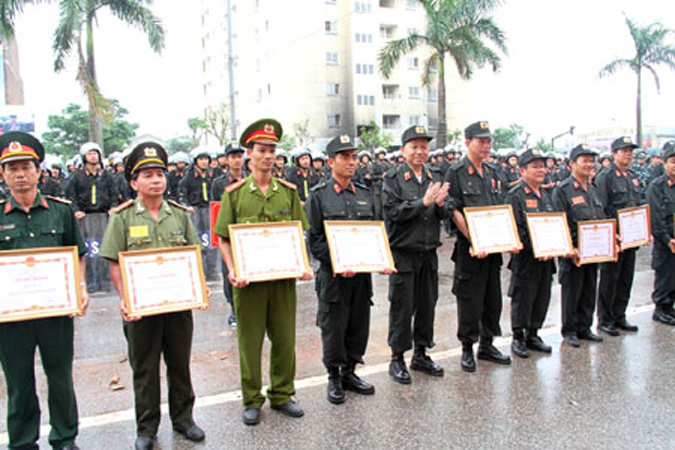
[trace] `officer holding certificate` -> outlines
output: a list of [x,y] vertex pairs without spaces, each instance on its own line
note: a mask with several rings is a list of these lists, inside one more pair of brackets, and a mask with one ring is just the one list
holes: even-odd
[[166,201],[163,197],[167,187],[166,169],[168,160],[167,154],[163,146],[155,142],[143,142],[135,147],[125,163],[125,176],[139,196],[134,200],[130,200],[115,209],[105,233],[100,255],[110,261],[111,278],[120,298],[120,306],[124,319],[124,332],[128,345],[128,355],[133,374],[137,437],[135,444],[137,450],[152,449],[160,421],[160,382],[159,367],[162,354],[166,363],[170,419],[174,429],[190,441],[201,441],[205,439],[204,431],[193,422],[193,409],[195,398],[190,375],[190,360],[193,331],[193,316],[191,310],[161,314],[135,319],[129,319],[125,306],[120,267],[118,263],[119,253],[134,250],[200,245],[200,240],[183,206],[172,200]]
[[[562,335],[565,343],[574,348],[580,347],[579,339],[602,343],[602,338],[591,331],[596,298],[598,263],[579,265],[578,255],[572,258],[559,258],[560,268],[559,278],[561,286],[562,320]],[[587,144],[579,144],[571,150],[569,164],[572,170],[571,176],[560,183],[553,192],[554,209],[566,213],[573,246],[578,248],[578,222],[605,218],[604,209],[596,189],[590,181],[595,165],[596,153]]]
[[[0,359],[7,387],[7,427],[10,449],[36,449],[40,433],[40,408],[36,390],[34,369],[35,351],[38,347],[47,381],[50,424],[49,443],[55,449],[76,449],[75,440],[78,433],[78,414],[72,376],[74,327],[72,317],[52,317],[0,324]],[[38,192],[37,186],[40,173],[40,163],[44,158],[44,148],[36,138],[24,132],[11,131],[0,135],[0,165],[10,194],[9,198],[0,201],[0,250],[11,250],[50,247],[76,246],[79,256],[83,312],[88,306],[88,296],[86,287],[84,255],[87,251],[75,218],[68,201],[44,196]]]

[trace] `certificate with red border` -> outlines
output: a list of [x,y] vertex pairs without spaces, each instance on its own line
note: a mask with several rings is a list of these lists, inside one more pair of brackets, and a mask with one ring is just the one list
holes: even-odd
[[470,238],[472,248],[475,253],[500,253],[522,248],[522,244],[520,241],[512,208],[510,204],[484,207],[468,207],[464,208],[464,213]]
[[577,224],[578,230],[579,264],[587,264],[613,261],[617,261],[616,242],[616,220],[611,219],[609,220],[602,220],[582,221]]
[[386,231],[382,221],[324,221],[324,225],[334,273],[342,273],[349,270],[358,273],[380,272],[388,268],[393,269],[395,268]]
[[651,230],[650,207],[648,204],[636,207],[623,209],[617,211],[617,218],[621,242],[621,249],[634,248],[651,243]]

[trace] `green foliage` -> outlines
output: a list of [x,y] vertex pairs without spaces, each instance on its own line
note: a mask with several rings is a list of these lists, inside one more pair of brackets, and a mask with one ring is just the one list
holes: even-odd
[[524,131],[523,127],[517,124],[512,124],[507,128],[498,128],[493,131],[492,147],[496,150],[507,148],[513,148],[517,149],[521,147],[522,144],[520,138]]
[[182,137],[173,138],[167,142],[167,151],[171,154],[178,152],[182,152],[189,153],[192,149],[196,147],[196,142],[188,136],[180,136]]
[[197,146],[204,136],[209,135],[215,137],[221,147],[225,147],[229,143],[230,139],[228,135],[230,124],[229,105],[222,103],[215,108],[209,108],[206,112],[203,118],[197,117],[188,118],[187,123],[191,131],[194,145]]
[[[88,133],[88,113],[79,105],[71,103],[64,108],[61,115],[48,115],[48,126],[50,130],[42,134],[42,141],[47,153],[52,153],[69,157],[77,154],[81,145],[89,140]],[[104,153],[108,154],[115,151],[122,151],[127,147],[135,135],[139,125],[127,122],[124,118],[128,113],[126,109],[120,106],[116,100],[110,100],[113,107],[113,118],[108,126],[103,128]]]
[[293,137],[292,136],[288,134],[284,134],[281,139],[277,145],[277,149],[278,148],[288,151],[292,150],[295,146],[295,142]]
[[447,138],[449,143],[453,145],[458,145],[461,140],[463,136],[463,131],[458,129],[448,133]]
[[309,121],[310,120],[306,119],[292,124],[293,133],[293,137],[295,142],[297,146],[305,148],[311,143],[313,139],[309,127]]
[[359,131],[359,138],[360,142],[357,149],[362,150],[364,149],[373,151],[374,150],[381,147],[386,148],[392,143],[393,137],[387,133],[382,133],[380,127],[372,120],[367,127],[362,127]]
[[535,145],[535,148],[545,152],[550,152],[554,151],[554,147],[552,146],[550,141],[543,139],[545,138],[540,138]]

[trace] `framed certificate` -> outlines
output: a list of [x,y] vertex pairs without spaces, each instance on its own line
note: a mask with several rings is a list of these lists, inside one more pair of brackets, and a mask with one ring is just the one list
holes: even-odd
[[523,244],[520,241],[511,205],[508,204],[485,207],[470,207],[464,208],[464,215],[466,220],[472,247],[474,253],[499,253],[512,250],[516,248],[521,249]]
[[395,269],[386,231],[382,221],[324,221],[324,225],[334,273],[341,273],[348,270],[359,273],[379,272],[387,268]]
[[578,240],[580,264],[586,264],[613,261],[617,261],[616,242],[616,219],[600,220],[584,221],[578,222]]
[[297,221],[229,225],[230,242],[235,270],[236,277],[253,282],[278,280],[282,279],[297,278],[310,270],[301,222]]
[[562,256],[570,254],[574,251],[569,229],[565,212],[555,212],[553,213],[527,213],[526,218],[528,230],[535,258]]
[[123,252],[119,253],[119,262],[121,271],[126,309],[130,317],[139,317],[186,310],[208,306],[208,298],[204,278],[200,246],[179,247]]
[[621,242],[621,250],[625,249],[637,247],[651,243],[651,235],[650,206],[647,204],[638,207],[622,209],[617,211],[617,218]]
[[65,316],[82,313],[82,303],[79,270],[79,257],[76,247],[37,248],[21,250],[0,251],[0,277],[3,288],[2,300],[0,304],[0,322],[11,322],[50,317]]

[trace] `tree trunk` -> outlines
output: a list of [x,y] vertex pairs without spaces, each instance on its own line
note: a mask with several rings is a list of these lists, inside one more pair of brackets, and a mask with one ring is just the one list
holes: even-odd
[[[94,16],[90,14],[87,19],[86,32],[86,36],[87,40],[86,45],[86,64],[85,69],[87,72],[90,82],[98,89],[96,74],[94,54],[93,29],[92,21]],[[98,108],[94,103],[94,99],[92,95],[89,95],[89,140],[98,144],[103,150],[103,141],[101,119],[98,113]]]
[[641,102],[641,69],[638,68],[637,77],[637,89],[636,112],[636,138],[637,144],[640,149],[642,148],[642,125]]
[[4,71],[5,89],[4,96],[5,104],[10,105],[24,105],[24,99],[23,82],[21,76],[19,63],[18,44],[14,35],[2,42],[4,61]]
[[438,105],[438,123],[436,143],[437,148],[444,148],[447,143],[447,130],[446,107],[446,89],[444,77],[445,72],[444,67],[444,54],[440,52],[438,60],[438,99],[437,97]]

